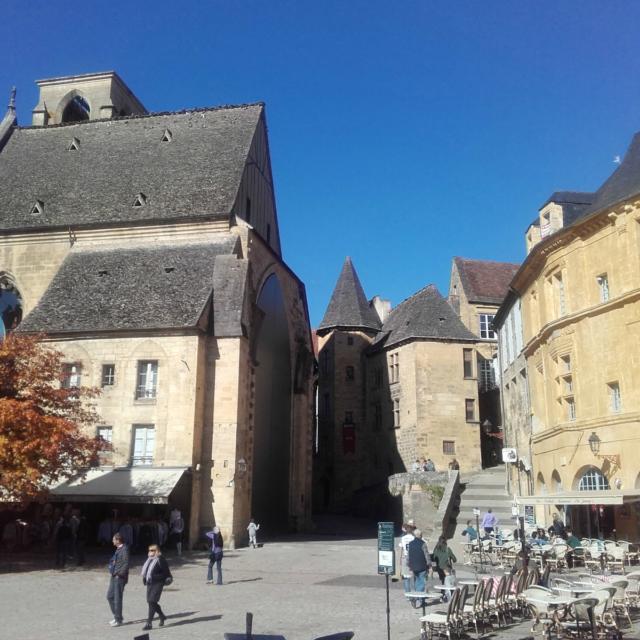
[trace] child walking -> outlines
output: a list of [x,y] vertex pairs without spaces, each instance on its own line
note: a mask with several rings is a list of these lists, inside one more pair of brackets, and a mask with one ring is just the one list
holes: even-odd
[[256,524],[254,519],[252,517],[247,528],[249,535],[249,543],[255,549],[257,545],[257,531],[260,527],[260,524]]

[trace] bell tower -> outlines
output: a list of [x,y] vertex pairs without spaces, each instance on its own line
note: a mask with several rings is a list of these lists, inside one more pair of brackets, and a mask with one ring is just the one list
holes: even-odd
[[36,81],[39,88],[39,102],[33,110],[32,125],[42,126],[87,120],[106,119],[130,115],[147,113],[145,107],[114,71],[61,77]]

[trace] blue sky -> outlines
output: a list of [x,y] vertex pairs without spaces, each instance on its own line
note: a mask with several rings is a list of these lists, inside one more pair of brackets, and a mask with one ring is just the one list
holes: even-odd
[[96,3],[73,5],[32,0],[4,0],[0,28],[3,63],[0,67],[0,99],[17,85],[19,120],[26,125],[37,101],[36,78],[115,69],[151,111],[265,100],[284,257],[306,284],[313,326],[320,322],[345,256],[352,256],[368,296],[380,294],[396,304],[430,282],[446,293],[452,256],[519,262],[524,258],[524,230],[548,195],[556,189],[593,190],[615,169],[613,158],[624,153],[633,133],[640,128],[640,38],[640,3],[576,1],[497,2],[269,1],[148,2],[118,3],[105,10]]

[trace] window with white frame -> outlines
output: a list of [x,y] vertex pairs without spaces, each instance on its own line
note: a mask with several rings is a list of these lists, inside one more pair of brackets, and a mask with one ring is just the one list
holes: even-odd
[[481,358],[479,361],[479,384],[482,390],[485,391],[495,388],[495,371],[493,365],[493,360]]
[[610,490],[610,486],[607,479],[601,472],[596,469],[590,469],[583,474],[580,480],[578,487],[578,491],[606,490]]
[[400,400],[396,397],[393,401],[393,424],[394,428],[400,428]]
[[576,409],[575,400],[572,398],[566,398],[565,401],[567,416],[567,421],[576,421]]
[[132,466],[147,465],[152,465],[153,461],[155,446],[155,429],[154,425],[133,425],[133,452],[131,462]]
[[481,338],[495,340],[496,336],[495,332],[491,329],[491,325],[493,321],[495,316],[492,314],[479,314],[479,322],[480,336]]
[[113,427],[109,426],[99,426],[97,429],[97,436],[106,443],[112,444]]
[[609,300],[609,286],[608,277],[606,273],[604,273],[597,276],[596,279],[598,285],[599,291],[599,296],[600,302],[605,302]]
[[62,367],[61,382],[61,387],[67,389],[80,387],[81,383],[81,364],[77,363],[63,363]]
[[154,399],[157,395],[157,387],[158,365],[158,361],[138,361],[138,368],[136,394],[136,399]]
[[109,386],[113,386],[115,383],[115,364],[104,364],[102,366],[101,387]]
[[611,413],[618,413],[622,410],[621,399],[621,394],[619,384],[618,382],[611,382],[607,384],[609,396],[609,404]]

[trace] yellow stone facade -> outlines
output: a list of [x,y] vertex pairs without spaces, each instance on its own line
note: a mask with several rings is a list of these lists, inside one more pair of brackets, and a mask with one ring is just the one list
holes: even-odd
[[[536,226],[527,234],[528,258],[512,283],[521,297],[526,361],[530,388],[534,489],[536,495],[575,491],[585,471],[595,469],[604,475],[611,489],[623,493],[630,502],[640,491],[640,465],[637,454],[640,449],[640,268],[640,201],[633,199],[578,220],[564,229],[553,205],[541,209],[541,216],[548,212],[553,233],[542,239]],[[637,535],[636,502],[616,509],[612,523],[620,538]],[[554,506],[538,506],[536,518],[549,522]],[[593,452],[589,442],[593,433],[599,441],[597,454]]]

